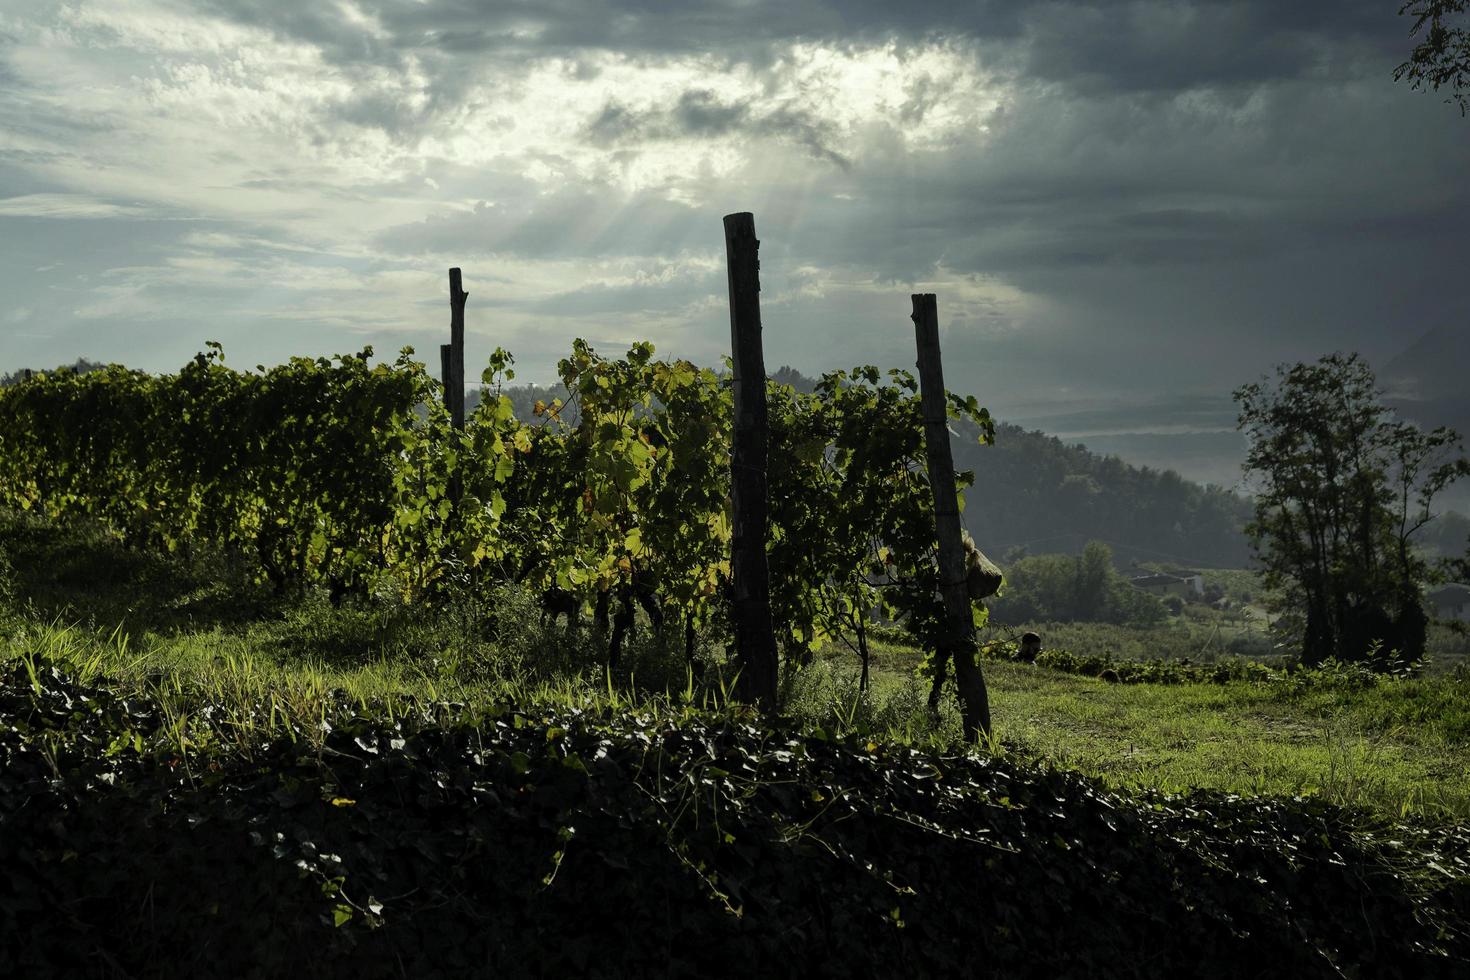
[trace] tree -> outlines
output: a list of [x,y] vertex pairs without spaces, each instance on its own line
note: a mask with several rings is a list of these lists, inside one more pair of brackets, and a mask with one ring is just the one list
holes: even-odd
[[1279,365],[1274,386],[1265,379],[1236,390],[1240,427],[1251,439],[1245,469],[1259,480],[1254,520],[1246,527],[1270,586],[1285,596],[1287,608],[1302,615],[1302,658],[1311,665],[1329,658],[1360,661],[1392,653],[1411,661],[1423,656],[1426,624],[1421,589],[1430,577],[1430,566],[1412,545],[1413,537],[1432,519],[1431,502],[1446,486],[1470,472],[1458,434],[1444,427],[1427,432],[1396,418],[1382,402],[1370,368],[1355,354],[1335,353],[1313,364]]
[[1413,50],[1410,59],[1397,67],[1394,73],[1395,81],[1408,77],[1412,88],[1417,90],[1427,85],[1437,92],[1443,84],[1453,91],[1452,99],[1445,99],[1457,103],[1463,117],[1470,108],[1470,21],[1463,20],[1460,26],[1446,26],[1445,21],[1455,15],[1465,15],[1470,0],[1409,0],[1400,7],[1399,15],[1408,14],[1416,19],[1409,36],[1416,36],[1428,25],[1423,37]]
[[1133,586],[1115,571],[1112,549],[1103,541],[1089,541],[1079,556],[1056,554],[1012,558],[1006,562],[1006,584],[1003,594],[991,603],[991,611],[996,621],[1012,625],[1030,622],[1061,621],[1109,622],[1121,624],[1150,625],[1164,619],[1165,607],[1157,598]]
[[1076,562],[1074,594],[1076,618],[1090,620],[1103,619],[1106,614],[1110,596],[1110,586],[1117,577],[1113,567],[1112,551],[1105,543],[1098,541],[1089,541]]

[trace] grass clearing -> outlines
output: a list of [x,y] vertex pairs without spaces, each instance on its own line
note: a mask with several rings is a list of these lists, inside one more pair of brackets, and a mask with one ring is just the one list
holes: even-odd
[[[65,533],[13,515],[0,530],[0,659],[57,660],[141,692],[157,692],[176,715],[181,745],[209,727],[190,723],[194,706],[209,703],[234,714],[225,728],[241,744],[259,740],[286,720],[308,733],[339,691],[352,701],[405,710],[409,702],[449,701],[475,705],[502,701],[570,707],[719,704],[725,700],[723,636],[711,633],[700,638],[704,679],[696,682],[675,643],[640,629],[625,651],[625,668],[610,677],[601,666],[596,631],[542,624],[534,598],[517,589],[500,589],[441,608],[411,608],[389,601],[336,609],[319,596],[285,602],[241,581],[235,568],[200,556],[140,556],[82,528]],[[999,752],[1093,775],[1116,787],[1180,791],[1198,786],[1243,794],[1307,795],[1365,809],[1378,816],[1470,819],[1470,671],[1454,667],[1409,680],[1382,681],[1367,687],[1264,684],[1116,684],[1020,664],[986,661]],[[961,733],[952,704],[931,716],[916,648],[876,642],[871,692],[859,693],[856,659],[837,643],[785,682],[787,711],[805,725],[926,748],[954,748]],[[1085,653],[1206,660],[1232,654],[1198,650],[1208,626],[1179,622],[1153,632],[1112,626],[1042,624],[1047,644]]]
[[[1470,818],[1470,740],[1466,739],[1465,713],[1470,702],[1470,678],[1463,674],[1385,682],[1362,690],[1325,689],[1299,691],[1266,684],[1117,684],[1014,663],[985,662],[995,728],[1004,752],[1086,773],[1121,788],[1178,792],[1200,786],[1234,793],[1315,796],[1389,817],[1416,816],[1437,820]],[[846,715],[887,735],[945,742],[958,737],[958,724],[950,709],[931,720],[924,706],[925,687],[914,676],[921,654],[910,648],[879,643],[876,648],[873,691],[866,704],[856,696],[856,669],[838,659],[821,662],[797,697],[804,715],[839,726]]]
[[[1470,743],[1466,737],[1470,679],[1463,675],[1385,682],[1365,690],[1286,691],[1265,684],[1117,684],[1021,664],[985,663],[1000,751],[1095,776],[1118,788],[1178,792],[1200,786],[1234,793],[1314,796],[1390,817],[1419,816],[1437,820],[1470,818]],[[359,611],[317,611],[299,619],[268,623],[240,633],[223,629],[133,636],[74,625],[9,620],[0,647],[4,659],[40,657],[76,665],[84,678],[111,677],[124,686],[157,694],[178,712],[181,739],[188,739],[190,704],[236,705],[240,713],[228,726],[242,743],[260,739],[273,720],[249,713],[257,703],[308,732],[338,691],[363,706],[442,700],[476,705],[499,701],[587,708],[673,702],[718,704],[725,700],[717,686],[699,685],[646,637],[635,644],[628,671],[611,678],[577,650],[591,636],[539,628],[509,644],[455,637],[451,625],[419,622],[410,627],[385,619],[373,635]],[[858,732],[919,747],[952,748],[960,738],[958,714],[947,702],[936,718],[926,710],[927,683],[914,675],[921,656],[913,648],[876,644],[872,691],[857,692],[857,668],[847,659],[820,659],[787,682],[789,714],[832,733]],[[529,649],[543,642],[563,647],[538,663]],[[354,658],[342,655],[350,637],[366,643]]]

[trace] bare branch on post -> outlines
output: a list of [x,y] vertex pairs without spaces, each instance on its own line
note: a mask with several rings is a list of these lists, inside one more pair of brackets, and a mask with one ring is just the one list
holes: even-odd
[[777,696],[777,658],[769,597],[769,572],[766,551],[768,528],[768,414],[759,304],[758,245],[751,213],[743,212],[724,216],[733,353],[734,423],[732,466],[733,517],[731,551],[731,610],[735,647],[740,667],[738,686],[743,696],[769,711],[775,709]]
[[441,377],[444,388],[444,401],[445,407],[452,417],[454,412],[453,387],[453,369],[452,344],[440,344],[440,353]]
[[931,293],[912,295],[920,383],[929,476],[934,499],[940,591],[945,606],[946,627],[937,658],[941,677],[947,660],[953,660],[966,738],[974,742],[992,733],[987,688],[978,661],[967,576],[967,571],[947,417],[947,396],[944,384],[938,333],[936,296]]

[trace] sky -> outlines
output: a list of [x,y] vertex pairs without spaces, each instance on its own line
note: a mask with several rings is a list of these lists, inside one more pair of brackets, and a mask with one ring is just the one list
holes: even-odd
[[88,358],[172,371],[214,339],[236,368],[373,348],[389,359],[407,344],[433,366],[448,332],[447,268],[464,268],[470,377],[497,345],[516,354],[519,380],[548,382],[576,336],[611,354],[646,339],[663,355],[716,365],[730,345],[722,215],[752,211],[761,245],[765,361],[813,373],[857,364],[912,367],[911,292],[937,293],[948,387],[978,396],[994,415],[1226,486],[1237,481],[1241,445],[1229,392],[1284,363],[1349,349],[1387,366],[1428,333],[1470,332],[1465,240],[1470,223],[1470,121],[1440,97],[1392,80],[1414,44],[1397,0],[1219,0],[1012,2],[726,0],[0,0],[0,372]]

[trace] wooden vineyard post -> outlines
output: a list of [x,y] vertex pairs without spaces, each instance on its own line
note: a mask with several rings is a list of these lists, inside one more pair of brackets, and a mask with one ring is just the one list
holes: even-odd
[[912,294],[913,311],[929,476],[934,499],[940,592],[944,603],[946,625],[936,658],[941,677],[946,661],[953,659],[966,739],[976,741],[992,732],[986,684],[978,662],[954,472],[947,418],[947,397],[943,377],[938,332],[936,296],[932,293]]
[[751,213],[743,212],[724,216],[733,357],[734,432],[731,475],[733,506],[731,553],[731,613],[735,647],[740,669],[738,688],[743,696],[768,711],[775,710],[777,694],[777,658],[769,597],[769,572],[766,551],[768,528],[767,456],[768,452],[768,414],[759,304],[758,245]]
[[441,345],[441,368],[445,391],[446,407],[450,412],[454,427],[462,430],[465,426],[464,363],[464,336],[465,326],[464,311],[468,294],[462,290],[461,268],[450,268],[449,273],[451,313],[451,342],[447,345]]
[[[451,416],[452,424],[456,430],[463,431],[465,424],[464,343],[464,311],[468,294],[462,290],[461,268],[450,268],[449,274],[451,313],[451,343],[440,346],[441,375],[445,391],[445,405]],[[462,495],[462,484],[458,473],[451,477],[448,489],[450,501],[457,507]]]

